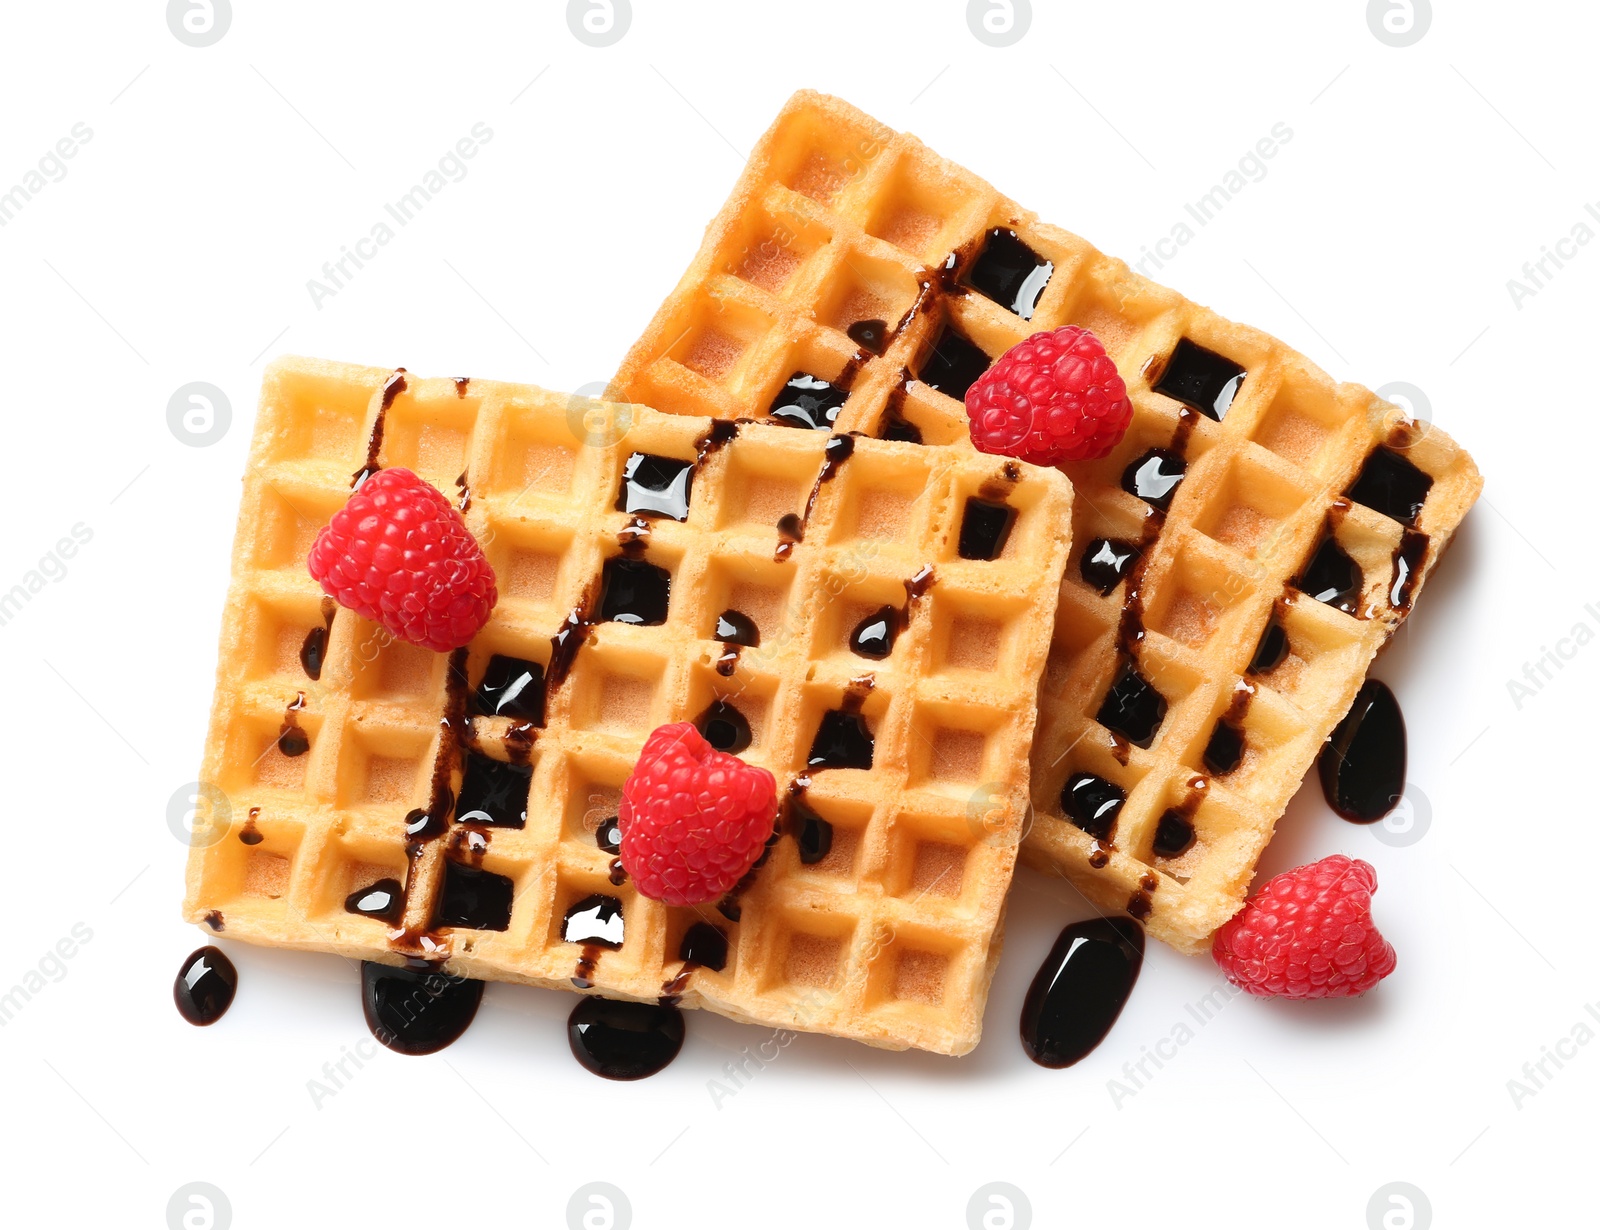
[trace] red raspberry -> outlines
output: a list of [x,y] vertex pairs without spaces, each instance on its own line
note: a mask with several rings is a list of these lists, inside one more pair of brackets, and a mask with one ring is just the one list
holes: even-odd
[[724,897],[756,863],[775,827],[777,787],[770,771],[747,765],[735,756],[714,750],[691,722],[661,725],[646,741],[636,766],[624,785],[618,818],[621,831],[620,855],[625,868],[641,894],[670,905],[700,905]]
[[460,514],[439,491],[405,468],[388,468],[368,477],[319,533],[308,555],[309,574],[341,605],[378,624],[403,641],[441,652],[464,646],[485,624],[498,597],[494,573]]
[[1374,868],[1364,861],[1336,855],[1273,877],[1215,936],[1212,955],[1230,981],[1252,995],[1304,999],[1357,996],[1369,990],[1396,968],[1396,953],[1373,924],[1369,908],[1378,883]]
[[1006,352],[968,389],[965,399],[972,442],[980,451],[1011,456],[1040,465],[1053,466],[1066,462],[1101,458],[1109,454],[1122,437],[1133,417],[1124,382],[1099,339],[1086,329],[1071,325],[1032,335]]

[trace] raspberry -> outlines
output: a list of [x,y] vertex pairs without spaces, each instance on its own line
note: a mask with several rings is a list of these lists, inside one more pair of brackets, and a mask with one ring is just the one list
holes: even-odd
[[980,451],[1005,455],[1046,466],[1105,457],[1119,442],[1133,417],[1124,382],[1101,342],[1090,331],[1071,325],[1033,335],[1006,352],[968,389],[965,400],[972,442]]
[[495,574],[461,516],[439,491],[405,468],[389,468],[367,478],[316,537],[308,557],[308,569],[327,594],[362,617],[378,623],[395,636],[416,645],[442,652],[463,646],[484,626],[497,599]]
[[624,784],[618,817],[621,830],[620,853],[623,865],[641,894],[670,905],[699,905],[723,898],[757,862],[774,830],[777,804],[775,779],[767,770],[747,765],[735,756],[714,750],[690,722],[660,726],[646,741],[635,769]]
[[1395,969],[1396,953],[1373,924],[1369,908],[1378,883],[1373,866],[1338,854],[1273,877],[1215,936],[1212,955],[1230,981],[1252,995],[1303,999],[1356,996],[1365,993]]

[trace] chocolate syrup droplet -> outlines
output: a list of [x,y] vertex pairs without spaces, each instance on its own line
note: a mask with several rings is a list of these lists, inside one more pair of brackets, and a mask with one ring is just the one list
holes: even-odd
[[472,1023],[481,1001],[484,985],[482,981],[458,977],[436,969],[415,969],[363,961],[361,968],[364,1017],[375,1038],[387,1048],[405,1055],[423,1055],[437,1052],[457,1040]]
[[697,967],[719,972],[725,968],[728,955],[728,941],[725,933],[711,924],[702,921],[692,924],[685,933],[679,947],[678,954],[680,960]]
[[1339,543],[1332,532],[1327,532],[1320,541],[1295,586],[1315,600],[1352,615],[1357,614],[1359,601],[1364,588],[1364,578],[1361,568]]
[[495,653],[490,659],[479,687],[472,697],[470,712],[482,716],[501,716],[539,726],[544,726],[545,670],[538,662]]
[[665,623],[669,607],[671,572],[645,561],[619,556],[606,560],[603,566],[600,620],[651,626]]
[[595,831],[595,840],[598,848],[608,853],[615,855],[620,852],[621,833],[619,820],[615,815],[602,821]]
[[1053,272],[1053,263],[1039,256],[1009,228],[996,227],[987,232],[984,245],[962,279],[964,283],[1025,320],[1031,320],[1040,297]]
[[1380,447],[1371,454],[1358,477],[1345,493],[1348,498],[1408,526],[1414,526],[1435,480],[1397,452]]
[[1143,500],[1158,511],[1164,513],[1168,510],[1176,491],[1186,473],[1186,462],[1182,455],[1167,449],[1153,448],[1129,463],[1123,474],[1122,486],[1125,491]]
[[568,1038],[574,1056],[587,1070],[611,1080],[635,1080],[655,1074],[672,1062],[680,1051],[685,1035],[684,1017],[676,1006],[609,1000],[587,995],[573,1008],[568,1021]]
[[404,910],[404,889],[400,882],[393,878],[384,878],[350,894],[345,900],[344,907],[347,912],[374,918],[396,925],[400,923]]
[[1259,675],[1269,673],[1277,668],[1288,656],[1290,649],[1288,636],[1281,624],[1274,619],[1263,632],[1249,668],[1249,673]]
[[1142,554],[1140,545],[1131,541],[1103,538],[1096,538],[1089,543],[1080,561],[1080,574],[1085,582],[1105,597],[1115,589]]
[[1120,1014],[1136,982],[1144,953],[1144,929],[1129,920],[1096,918],[1065,927],[1032,982],[1024,1002],[1020,1031],[1024,1050],[1034,1062],[1049,1068],[1064,1068],[1081,1061],[1103,1041]]
[[1333,810],[1349,821],[1366,824],[1380,820],[1394,808],[1404,794],[1407,766],[1407,740],[1404,720],[1394,693],[1381,681],[1370,679],[1363,684],[1351,708],[1330,737],[1319,758],[1319,774],[1326,801]]
[[1149,749],[1159,731],[1167,711],[1167,702],[1160,692],[1143,677],[1131,661],[1127,661],[1108,692],[1095,719],[1109,731],[1121,736],[1140,748]]
[[876,356],[883,356],[889,341],[889,327],[886,321],[879,319],[868,319],[853,323],[846,330],[847,335],[859,346]]
[[890,605],[885,605],[876,612],[863,618],[852,631],[849,638],[849,647],[855,653],[863,657],[882,660],[890,655],[903,619],[902,612]]
[[227,956],[215,946],[205,946],[195,951],[183,962],[174,984],[174,1001],[179,1012],[191,1025],[208,1026],[222,1017],[233,1001],[237,987],[237,971]]
[[432,922],[433,927],[455,927],[478,930],[503,931],[508,929],[515,896],[515,884],[509,877],[447,860],[444,865],[444,883]]
[[768,412],[771,420],[795,427],[819,430],[831,430],[840,409],[848,398],[848,391],[820,378],[798,370],[789,378],[772,403]]
[[631,454],[625,464],[622,483],[615,506],[617,511],[632,514],[647,514],[666,517],[681,522],[687,520],[694,463],[652,454],[635,452]]
[[1205,750],[1203,758],[1207,770],[1216,776],[1225,776],[1236,770],[1243,759],[1245,744],[1243,732],[1224,717],[1219,719]]
[[1195,832],[1191,819],[1178,809],[1168,809],[1159,819],[1152,847],[1153,853],[1163,858],[1177,858],[1191,848],[1195,840]]
[[525,827],[532,772],[530,765],[498,760],[475,753],[468,753],[456,813],[457,822],[518,829]]
[[754,648],[759,646],[760,640],[759,630],[753,620],[740,612],[729,609],[718,616],[714,632],[715,639],[725,644],[731,644]]
[[811,808],[795,792],[789,801],[788,828],[795,838],[801,863],[805,865],[812,865],[822,862],[831,852],[834,834],[832,825]]
[[625,919],[621,902],[617,897],[601,894],[592,894],[572,904],[563,916],[562,937],[565,942],[594,945],[612,950],[620,950],[624,943]]
[[320,609],[323,620],[323,627],[313,627],[307,634],[302,644],[299,657],[302,667],[308,678],[314,681],[319,680],[325,661],[327,646],[337,608],[333,598],[324,597]]
[[869,769],[873,766],[874,738],[862,714],[830,709],[823,716],[809,754],[808,765],[817,768],[842,768]]
[[1225,417],[1246,375],[1245,369],[1232,361],[1183,337],[1178,342],[1153,390],[1193,408],[1219,422]]
[[696,725],[705,739],[714,749],[733,755],[737,755],[747,749],[752,741],[752,732],[747,719],[734,705],[725,700],[717,699],[712,702],[696,721]]
[[1126,791],[1113,783],[1088,772],[1077,772],[1070,776],[1064,786],[1060,798],[1063,814],[1078,827],[1101,842],[1109,842],[1114,832],[1117,818],[1126,801]]
[[959,533],[958,552],[962,559],[988,561],[996,559],[1003,551],[1016,518],[1016,510],[1005,503],[996,503],[976,498],[967,498]]

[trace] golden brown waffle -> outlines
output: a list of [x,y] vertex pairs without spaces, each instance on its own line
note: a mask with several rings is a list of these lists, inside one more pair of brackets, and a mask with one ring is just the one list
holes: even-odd
[[[484,381],[458,382],[289,358],[267,370],[241,510],[203,778],[224,811],[192,849],[184,914],[236,938],[387,962],[430,957],[454,974],[572,989],[576,977],[604,996],[650,1000],[667,994],[737,1019],[959,1055],[976,1044],[1027,799],[1027,756],[1070,526],[1071,486],[1057,473],[972,454],[763,425],[736,427]],[[694,910],[665,907],[613,882],[612,855],[596,842],[649,731],[662,723],[697,718],[721,700],[749,721],[748,759],[778,777],[786,832],[736,900]],[[312,537],[349,495],[353,474],[373,464],[408,466],[445,492],[462,491],[468,522],[499,576],[501,600],[469,648],[447,656],[413,648],[324,599],[304,566]],[[687,520],[618,512],[625,468],[637,452],[690,466]],[[541,667],[547,694],[543,724],[495,714],[475,699],[496,655]],[[874,739],[871,768],[807,768],[826,714],[856,710]],[[959,558],[959,534],[972,497],[1016,510],[1004,551],[992,561]],[[667,569],[672,580],[665,623],[615,622],[633,565]],[[565,941],[565,915],[596,894],[621,908],[621,947]],[[846,644],[856,622],[887,604],[907,617],[887,659],[857,656]],[[404,914],[393,923],[349,911],[346,899],[387,878],[405,884]],[[704,921],[728,936],[726,967],[692,969],[679,957],[688,930]],[[731,608],[755,622],[761,643],[740,650],[713,639],[719,615]],[[831,846],[817,862],[818,832],[813,815],[831,825]],[[600,905],[595,930],[615,938],[611,906]],[[491,824],[517,811],[527,790],[525,827]],[[408,858],[407,815],[422,829]]]
[[[1338,385],[1302,356],[1264,333],[1228,322],[1029,213],[974,176],[836,99],[797,93],[765,136],[686,274],[622,364],[609,395],[685,414],[761,418],[796,370],[848,389],[837,428],[946,444],[966,437],[961,395],[979,370],[1025,336],[1070,323],[1090,328],[1104,343],[1128,384],[1136,416],[1121,446],[1107,460],[1064,467],[1077,489],[1074,542],[1042,697],[1032,788],[1038,815],[1023,849],[1026,862],[1066,876],[1105,911],[1133,913],[1160,939],[1193,952],[1239,907],[1276,821],[1482,486],[1472,460],[1448,438],[1354,385]],[[1127,664],[1160,693],[1167,710],[1147,749],[1095,720]],[[1361,569],[1348,614],[1295,587],[1328,532]],[[1156,447],[1178,453],[1187,469],[1164,518],[1124,481]],[[1099,554],[1103,538],[1142,546],[1142,561],[1105,596],[1085,579],[1083,556]],[[1207,767],[1206,752],[1222,718],[1242,734],[1242,761],[1229,773]],[[1390,491],[1431,479],[1410,526],[1382,514],[1384,478]],[[1270,673],[1247,670],[1272,620],[1287,632],[1288,657]],[[1062,792],[1072,781],[1088,829],[1071,822]],[[1130,683],[1121,725],[1150,698]],[[1360,500],[1343,498],[1366,472]]]

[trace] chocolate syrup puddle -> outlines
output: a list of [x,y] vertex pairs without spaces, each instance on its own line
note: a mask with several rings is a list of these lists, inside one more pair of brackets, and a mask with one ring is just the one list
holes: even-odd
[[1277,616],[1275,608],[1274,618],[1263,631],[1248,672],[1255,675],[1268,674],[1282,664],[1290,652],[1289,638]]
[[905,613],[891,605],[886,605],[860,620],[852,630],[848,639],[849,648],[859,656],[880,660],[888,657],[898,636],[904,625]]
[[345,899],[344,907],[347,912],[381,920],[397,927],[402,920],[404,905],[404,888],[397,879],[385,877],[352,893]]
[[314,681],[319,680],[325,661],[327,647],[337,607],[332,597],[325,597],[321,600],[320,611],[323,621],[323,627],[313,627],[307,634],[302,644],[299,657],[303,669],[308,678]]
[[396,369],[388,378],[383,387],[381,403],[370,434],[365,461],[362,467],[352,475],[351,488],[358,488],[370,477],[381,469],[378,460],[383,441],[387,414],[397,396],[407,389],[406,370],[402,367]]
[[[1121,787],[1091,773],[1077,772],[1069,776],[1063,787],[1060,798],[1063,815],[1076,826],[1101,843],[1111,843],[1117,819],[1126,801],[1126,793]],[[1094,866],[1105,866],[1102,860]]]
[[1096,538],[1089,543],[1080,561],[1080,574],[1084,582],[1104,596],[1108,596],[1121,582],[1140,557],[1143,549],[1140,544],[1120,539]]
[[1365,824],[1376,822],[1392,811],[1404,794],[1407,768],[1407,740],[1404,720],[1395,694],[1380,680],[1369,679],[1362,685],[1349,712],[1332,733],[1319,758],[1318,767],[1325,799],[1333,810],[1350,822]]
[[365,961],[361,965],[363,1008],[366,1023],[376,1039],[387,1048],[405,1055],[424,1055],[436,1052],[456,1041],[472,1023],[481,1002],[484,982],[448,974],[441,970],[391,966]]
[[237,987],[237,971],[227,956],[214,946],[205,946],[193,952],[182,964],[174,983],[174,1001],[181,1016],[192,1025],[208,1027],[224,1015],[233,1001]]
[[880,319],[869,319],[852,323],[845,331],[851,340],[874,356],[883,356],[891,338],[888,323]]
[[742,647],[757,648],[760,643],[760,635],[756,624],[748,616],[731,608],[718,616],[714,630],[714,637],[725,646],[716,663],[716,671],[724,677],[733,675]]
[[1024,1002],[1020,1025],[1023,1049],[1034,1062],[1048,1068],[1064,1068],[1080,1062],[1104,1040],[1120,1014],[1138,978],[1144,951],[1144,931],[1135,921],[1097,918],[1065,927],[1032,982]]
[[1234,688],[1228,708],[1218,720],[1203,755],[1204,764],[1209,772],[1217,776],[1225,776],[1235,771],[1242,762],[1247,744],[1243,720],[1255,695],[1255,686],[1241,680]]
[[585,997],[573,1008],[568,1021],[568,1038],[573,1055],[584,1068],[609,1080],[628,1081],[640,1079],[661,1071],[677,1057],[685,1036],[684,1017],[676,1006]]
[[787,803],[786,829],[795,839],[801,864],[814,865],[826,859],[832,848],[834,833],[832,825],[805,802],[805,794],[810,778],[802,777],[791,786]]
[[752,741],[752,732],[748,720],[738,708],[726,700],[717,698],[696,719],[695,724],[705,739],[715,750],[737,756],[748,748]]

